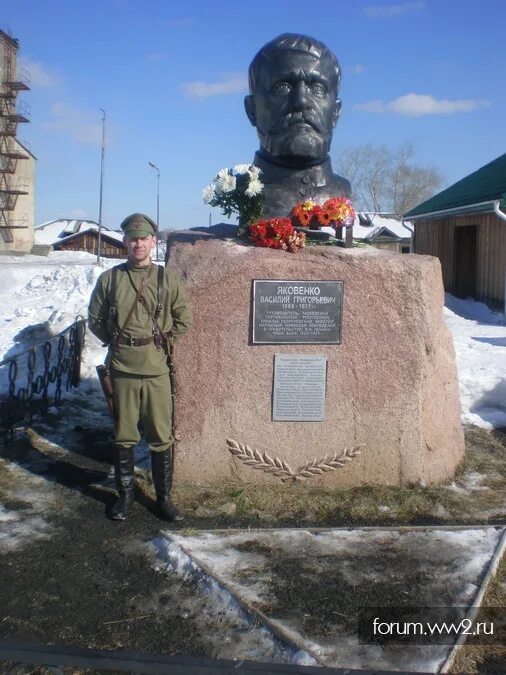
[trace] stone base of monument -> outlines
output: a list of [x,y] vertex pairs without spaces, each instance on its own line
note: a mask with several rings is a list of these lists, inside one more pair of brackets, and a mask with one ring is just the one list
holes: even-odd
[[[454,351],[451,336],[443,321],[443,290],[439,261],[434,257],[395,254],[368,247],[345,249],[335,246],[309,246],[295,254],[241,244],[227,238],[235,229],[219,226],[174,233],[168,240],[168,262],[185,280],[194,315],[194,327],[175,347],[176,388],[175,417],[177,444],[176,480],[219,483],[232,477],[252,482],[304,481],[313,485],[334,486],[436,484],[451,478],[463,457],[464,445]],[[326,294],[336,292],[332,310],[309,298]]]

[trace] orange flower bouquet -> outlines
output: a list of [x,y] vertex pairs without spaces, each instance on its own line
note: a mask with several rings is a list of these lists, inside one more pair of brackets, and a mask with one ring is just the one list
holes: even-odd
[[291,217],[298,226],[307,228],[317,230],[324,226],[336,227],[351,226],[355,215],[355,211],[350,200],[345,197],[331,197],[322,204],[311,201],[302,202],[294,206],[291,212]]

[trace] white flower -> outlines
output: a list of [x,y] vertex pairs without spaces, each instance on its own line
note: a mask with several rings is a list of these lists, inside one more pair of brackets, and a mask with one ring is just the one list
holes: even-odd
[[249,172],[250,166],[249,164],[238,164],[233,167],[234,174],[235,173],[240,174],[244,174]]
[[203,189],[202,196],[204,203],[210,203],[213,198],[214,198],[215,194],[215,185],[212,183],[207,186]]
[[224,168],[220,170],[217,175],[217,180],[222,180],[227,176],[229,175],[229,170],[228,168]]
[[251,177],[254,178],[258,178],[261,170],[257,167],[253,165],[250,165],[248,169],[248,171]]
[[218,194],[232,192],[236,187],[236,177],[228,174],[219,175],[223,173],[221,171],[218,175],[216,186],[216,193]]
[[261,193],[263,189],[263,185],[261,181],[257,178],[250,178],[249,185],[245,191],[245,195],[249,197],[253,197]]

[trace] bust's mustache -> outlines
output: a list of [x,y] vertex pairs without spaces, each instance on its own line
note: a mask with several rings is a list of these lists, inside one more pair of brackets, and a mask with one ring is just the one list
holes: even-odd
[[300,112],[293,112],[286,115],[272,128],[271,132],[276,133],[284,132],[293,126],[301,123],[309,125],[318,133],[322,133],[322,128],[316,115],[315,115],[310,111]]

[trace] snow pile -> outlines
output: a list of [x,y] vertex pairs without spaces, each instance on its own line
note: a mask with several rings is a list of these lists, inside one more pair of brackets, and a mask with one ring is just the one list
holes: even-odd
[[464,422],[487,428],[506,427],[506,327],[503,315],[492,311],[485,304],[469,300],[461,300],[446,294],[444,313],[445,320],[452,334],[456,353],[458,374],[462,408],[462,418]]
[[[107,268],[117,264],[117,260],[103,259],[98,267],[95,256],[85,253],[52,252],[47,259],[29,255],[22,259],[15,257],[0,258],[0,300],[2,307],[0,318],[1,335],[0,340],[0,360],[12,356],[49,337],[57,334],[69,326],[79,317],[86,317],[90,293],[101,273]],[[93,336],[88,333],[83,366],[83,377],[89,376],[95,364],[103,360],[103,350]]]

